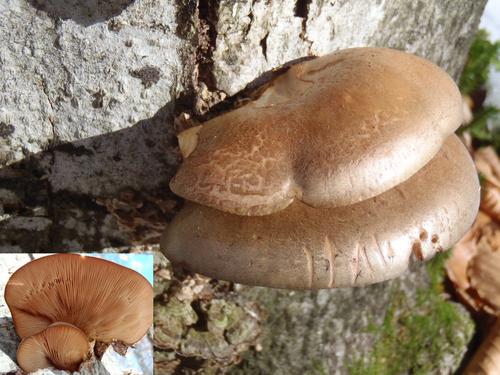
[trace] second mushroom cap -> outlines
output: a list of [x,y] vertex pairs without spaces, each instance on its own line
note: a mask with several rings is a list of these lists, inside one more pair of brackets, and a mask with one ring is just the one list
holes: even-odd
[[24,338],[21,342],[17,352],[17,359],[21,368],[27,372],[30,372],[49,367],[54,367],[65,370],[76,371],[80,365],[86,358],[89,353],[90,347],[88,339],[84,332],[71,324],[63,323],[54,323],[42,331],[32,336]]

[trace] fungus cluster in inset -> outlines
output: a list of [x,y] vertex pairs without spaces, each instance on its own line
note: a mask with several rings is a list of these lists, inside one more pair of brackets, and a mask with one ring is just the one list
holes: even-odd
[[130,269],[102,259],[74,254],[58,254],[39,258],[21,267],[10,277],[5,290],[5,300],[11,312],[16,331],[21,340],[17,353],[17,359],[21,368],[27,372],[48,367],[72,371],[77,371],[82,362],[91,357],[92,348],[96,344],[123,344],[128,347],[141,339],[152,324],[153,314],[153,293],[151,284],[140,274]]
[[479,185],[476,171],[467,150],[454,133],[462,121],[462,100],[454,81],[441,69],[429,61],[404,52],[382,48],[356,48],[342,51],[294,65],[271,82],[258,97],[245,105],[180,134],[179,141],[184,161],[170,184],[171,190],[188,201],[169,226],[162,239],[161,246],[168,259],[193,271],[215,278],[252,285],[297,289],[315,289],[366,285],[396,277],[407,269],[412,258],[425,260],[449,247],[463,236],[475,218],[479,203]]

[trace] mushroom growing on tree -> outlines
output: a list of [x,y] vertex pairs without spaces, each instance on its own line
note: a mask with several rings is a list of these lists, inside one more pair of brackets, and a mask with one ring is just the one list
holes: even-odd
[[180,134],[180,146],[185,160],[171,183],[172,190],[189,201],[168,227],[162,239],[161,247],[170,260],[191,270],[211,277],[253,285],[298,289],[311,289],[366,285],[398,276],[407,269],[411,258],[426,260],[459,240],[472,224],[479,205],[479,183],[472,161],[465,147],[453,133],[462,120],[462,100],[456,84],[445,72],[427,60],[403,52],[382,48],[356,48],[342,51],[294,65],[275,79],[250,103],[213,119],[201,126]]
[[118,343],[130,346],[142,338],[152,324],[153,316],[153,292],[151,284],[140,274],[130,269],[104,259],[74,254],[57,254],[39,258],[18,269],[10,278],[5,289],[5,300],[11,312],[16,332],[23,341],[38,334],[44,335],[49,326],[54,328],[54,323],[67,323],[82,331],[90,341],[109,344]]

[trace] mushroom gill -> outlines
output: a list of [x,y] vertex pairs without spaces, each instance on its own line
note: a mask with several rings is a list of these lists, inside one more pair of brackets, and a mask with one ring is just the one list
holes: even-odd
[[20,367],[27,372],[33,372],[39,369],[54,367],[58,369],[72,371],[77,371],[81,363],[85,360],[89,353],[90,349],[89,341],[85,333],[73,325],[65,323],[58,322],[50,325],[42,331],[32,336],[24,338],[21,342],[17,352],[17,357]]
[[118,341],[131,345],[143,337],[152,323],[153,315],[153,293],[151,284],[140,274],[130,269],[109,261],[93,257],[74,254],[57,254],[39,258],[21,267],[10,277],[5,290],[5,299],[10,309],[17,334],[22,338],[35,335],[55,322],[63,322],[71,324],[79,328],[92,340],[107,343]]

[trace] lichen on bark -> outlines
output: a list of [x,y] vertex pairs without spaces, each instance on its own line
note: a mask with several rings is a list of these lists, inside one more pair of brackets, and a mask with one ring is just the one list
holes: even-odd
[[177,371],[226,369],[239,362],[242,353],[257,345],[261,333],[263,316],[258,305],[238,298],[230,283],[219,283],[202,276],[177,274],[173,272],[171,264],[159,255],[155,271],[158,276],[155,280],[163,289],[158,291],[155,300],[155,322],[154,341],[156,349],[155,363],[158,371]]

